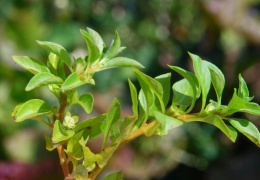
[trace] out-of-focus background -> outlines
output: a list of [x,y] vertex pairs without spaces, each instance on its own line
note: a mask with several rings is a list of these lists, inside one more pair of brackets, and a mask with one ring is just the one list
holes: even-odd
[[[128,47],[122,54],[127,57],[136,59],[146,67],[143,72],[153,77],[163,73],[172,72],[172,83],[182,78],[167,68],[167,64],[178,66],[192,71],[192,64],[188,56],[187,51],[197,54],[203,58],[216,64],[223,72],[226,78],[226,86],[224,92],[223,103],[227,104],[232,96],[234,87],[238,87],[238,76],[240,72],[248,84],[251,94],[255,96],[254,101],[260,103],[260,0],[130,0],[34,0],[0,0],[0,180],[38,179],[62,179],[57,151],[49,152],[45,149],[44,134],[50,134],[49,129],[37,122],[31,120],[20,123],[14,123],[11,117],[12,110],[19,103],[24,102],[32,98],[42,98],[52,105],[57,103],[54,96],[48,92],[46,88],[39,88],[31,92],[25,92],[24,88],[32,75],[14,64],[11,55],[23,55],[33,57],[46,63],[48,52],[37,45],[35,40],[42,40],[56,42],[63,46],[75,57],[85,56],[87,52],[87,47],[79,30],[89,26],[99,32],[108,46],[113,38],[116,29],[122,39],[122,45]],[[226,138],[219,130],[212,126],[200,123],[187,123],[183,126],[173,130],[166,136],[141,137],[118,150],[101,176],[123,169],[125,179],[138,179],[142,180],[173,179],[227,180],[231,179],[242,180],[256,180],[260,178],[260,149],[240,134],[235,144]],[[96,86],[84,86],[79,90],[92,92],[95,98],[94,113],[87,115],[77,106],[70,109],[74,113],[79,113],[81,121],[97,114],[107,112],[115,96],[120,100],[124,114],[131,114],[131,104],[127,82],[128,76],[137,85],[137,81],[131,69],[123,68],[104,71],[95,75]],[[246,118],[253,122],[260,130],[260,117],[240,113],[237,117]],[[91,142],[90,145],[94,152],[98,147],[96,142]],[[216,100],[214,91],[211,91],[209,97]]]

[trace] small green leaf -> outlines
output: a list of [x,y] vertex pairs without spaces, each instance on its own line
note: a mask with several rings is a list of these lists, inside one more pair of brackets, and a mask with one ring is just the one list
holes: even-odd
[[101,37],[97,32],[90,28],[87,28],[88,33],[91,35],[93,41],[97,46],[99,49],[100,53],[102,53],[104,45],[104,43]]
[[67,78],[66,77],[64,69],[64,64],[60,57],[57,55],[53,53],[50,53],[48,59],[48,63],[47,63],[49,70],[50,68],[51,73],[60,77],[63,79]]
[[57,142],[59,143],[55,142],[52,142],[50,137],[47,135],[45,135],[46,144],[46,148],[48,151],[52,151],[53,150],[58,146],[62,144],[64,143],[62,142]]
[[[76,171],[73,171],[71,175],[69,176],[70,180],[72,178],[76,180],[87,180],[88,178],[88,172],[84,166],[80,164],[80,165],[77,166],[75,170]],[[67,180],[67,178],[64,179]]]
[[211,84],[211,75],[208,66],[202,61],[200,57],[191,53],[189,53],[190,56],[193,61],[193,65],[195,73],[196,76],[199,82],[202,92],[202,102],[201,113],[204,109],[206,104],[207,96],[209,92]]
[[80,58],[75,59],[74,62],[74,71],[78,73],[79,74],[81,74],[85,69],[87,65],[86,61],[80,57]]
[[172,117],[166,115],[157,111],[157,112],[154,113],[155,117],[162,125],[162,131],[165,132],[169,131],[169,130],[180,126],[184,123],[183,122],[179,120]]
[[112,42],[110,47],[106,52],[103,57],[103,60],[107,61],[108,60],[116,56],[118,53],[119,52],[121,43],[120,38],[117,32],[115,34],[115,38]]
[[121,118],[112,125],[110,131],[110,138],[112,142],[112,143],[116,143],[120,141],[122,139],[128,136],[131,131],[133,127],[134,123],[137,118],[136,116],[126,116],[122,118]]
[[99,135],[101,133],[101,129],[100,128],[101,124],[106,118],[107,114],[103,114],[97,117],[93,118],[83,121],[76,125],[75,129],[74,127],[74,132],[77,132],[83,129],[86,129],[90,140],[91,139],[92,139]]
[[253,142],[260,148],[260,134],[257,128],[254,124],[249,121],[244,119],[234,118],[229,118],[225,117],[225,119],[227,119],[231,125]]
[[107,163],[110,158],[113,154],[116,149],[118,148],[118,144],[111,144],[110,146],[105,149],[106,150],[101,151],[100,155],[102,158],[97,159],[97,163],[100,168],[103,168]]
[[96,61],[97,61],[100,54],[100,49],[98,47],[93,41],[90,37],[91,37],[88,32],[84,31],[85,30],[80,30],[80,31],[84,38],[88,47],[88,53],[89,51],[88,58],[88,67],[89,67]]
[[88,94],[85,94],[81,96],[80,97],[78,102],[84,109],[88,114],[91,113],[93,106],[94,98],[92,94],[90,93],[86,93]]
[[77,72],[73,72],[75,73],[70,74],[65,81],[62,86],[62,87],[63,90],[67,90],[75,88],[80,86],[86,83],[87,82],[82,81],[79,77],[78,73]]
[[245,102],[245,100],[244,100],[239,97],[238,97],[236,89],[235,90],[233,96],[226,109],[224,109],[221,113],[221,114],[226,115],[230,115],[236,112],[244,112],[257,115],[260,115],[260,108],[258,104],[250,102]]
[[83,138],[78,142],[81,144],[83,150],[84,158],[84,166],[87,168],[91,166],[97,162],[99,160],[103,161],[102,160],[102,156],[99,154],[95,154],[87,147],[85,145]]
[[118,171],[120,172],[117,172],[110,174],[104,178],[102,179],[105,180],[123,180],[123,175],[122,171]]
[[132,102],[132,107],[133,113],[134,115],[138,115],[138,104],[137,91],[134,85],[131,81],[132,80],[128,79],[130,90]]
[[117,57],[112,59],[105,62],[105,63],[101,68],[101,70],[113,68],[122,67],[130,67],[143,68],[145,67],[138,62],[132,59],[127,58],[123,57]]
[[162,85],[163,91],[163,100],[165,107],[168,103],[170,95],[171,83],[171,73],[168,73],[155,77],[155,81],[156,80]]
[[100,127],[104,137],[103,142],[102,149],[104,149],[107,141],[108,135],[112,125],[120,118],[120,105],[117,99],[115,98],[113,101],[113,102],[109,110],[106,118],[105,121],[103,121]]
[[58,142],[66,140],[70,138],[75,134],[73,130],[67,130],[63,128],[61,122],[58,120],[56,120],[54,125],[53,130],[52,141],[54,142]]
[[39,73],[37,74],[30,80],[25,89],[27,91],[29,91],[35,88],[51,84],[62,84],[63,82],[63,80],[61,78],[54,75],[50,73],[42,72],[44,73]]
[[254,97],[249,97],[249,91],[247,85],[245,81],[242,77],[240,73],[239,75],[239,82],[238,97],[239,97],[247,102],[251,101],[253,98]]
[[60,99],[62,96],[62,91],[59,85],[55,84],[52,84],[48,85],[49,90],[58,98],[56,99]]
[[214,87],[215,91],[217,95],[218,103],[218,107],[220,107],[221,103],[221,99],[223,91],[225,84],[225,78],[223,74],[219,68],[213,64],[207,61],[203,61],[208,67],[210,71],[211,75],[211,80]]
[[[161,109],[163,113],[165,110],[165,106],[163,102],[163,89],[161,84],[156,80],[150,77],[139,71],[135,68],[133,68],[133,70],[137,76],[139,82],[142,88],[143,89],[147,99],[148,105],[152,105],[154,102],[154,100],[150,102],[149,98],[150,100],[154,99],[151,97],[147,97],[150,96],[151,96],[151,94],[147,88],[151,90],[155,93],[159,100],[161,105]],[[148,95],[147,93],[148,91]]]
[[200,89],[198,81],[195,75],[194,74],[187,71],[179,67],[173,66],[168,65],[169,67],[178,73],[182,76],[187,79],[190,84],[192,88],[193,94],[193,98],[190,108],[184,113],[187,113],[188,114],[193,108],[195,104],[196,99],[199,98],[200,94]]
[[33,58],[25,56],[13,56],[13,59],[15,62],[16,63],[25,69],[29,71],[34,74],[40,73],[43,72],[50,72],[48,68],[41,62]]
[[37,41],[38,44],[42,47],[57,55],[58,56],[64,61],[71,71],[73,71],[72,69],[70,56],[66,50],[65,49],[65,48],[60,45],[56,43],[44,41]]
[[33,119],[33,117],[43,114],[47,114],[52,112],[52,111],[49,107],[47,103],[42,100],[38,99],[33,99],[21,104],[20,104],[17,106],[12,114],[13,118],[16,122],[20,122],[25,120],[28,119]]
[[194,93],[191,85],[188,81],[187,79],[183,79],[179,81],[175,82],[172,88],[174,93],[173,96],[172,100],[172,104],[173,108],[176,108],[177,106],[184,112],[192,103],[194,99],[193,97],[193,93]]
[[67,146],[67,153],[70,153],[75,159],[80,160],[83,156],[83,152],[80,144],[79,143],[79,142],[86,130],[84,129],[82,130],[81,130],[75,133],[75,135],[71,138],[69,140]]

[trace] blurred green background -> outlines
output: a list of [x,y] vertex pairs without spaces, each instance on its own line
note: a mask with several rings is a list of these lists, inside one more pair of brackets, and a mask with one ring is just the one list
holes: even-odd
[[[29,120],[22,123],[14,123],[11,117],[11,112],[17,104],[33,98],[41,98],[53,105],[57,103],[53,95],[49,93],[46,88],[40,88],[31,92],[25,92],[24,88],[32,75],[19,67],[12,61],[12,55],[31,56],[46,63],[48,52],[37,45],[35,40],[42,40],[55,42],[63,46],[75,57],[85,56],[87,52],[87,46],[78,29],[92,28],[99,32],[108,47],[113,38],[115,30],[117,30],[126,49],[122,54],[127,57],[138,60],[146,67],[143,72],[153,77],[163,73],[172,72],[172,83],[182,78],[168,68],[167,64],[178,66],[192,71],[192,65],[187,53],[188,50],[217,65],[224,72],[226,79],[226,85],[223,100],[224,105],[228,103],[233,93],[233,88],[238,86],[238,76],[240,72],[248,84],[251,94],[255,96],[254,101],[260,104],[260,0],[144,0],[140,1],[136,0],[22,0],[0,0],[0,180],[41,179],[62,179],[61,172],[56,151],[49,153],[45,148],[44,133],[50,134],[49,129],[37,122]],[[120,149],[100,177],[115,171],[122,169],[125,175],[125,179],[189,179],[224,180],[228,179],[245,180],[254,180],[260,178],[260,156],[259,149],[243,136],[239,136],[235,145],[213,126],[199,123],[186,123],[185,125],[172,131],[165,137],[154,136],[149,138],[141,137]],[[80,120],[108,111],[114,97],[119,98],[124,114],[131,114],[131,104],[127,82],[128,76],[138,86],[136,79],[131,69],[123,68],[104,71],[95,75],[96,86],[83,86],[80,91],[92,92],[95,98],[94,111],[91,115],[86,115],[81,108],[75,106],[70,111],[80,114]],[[260,130],[260,117],[240,113],[235,116],[250,119]],[[97,142],[89,142],[93,151],[98,150]],[[209,98],[216,99],[214,92],[211,90]],[[200,104],[195,109],[199,110]]]

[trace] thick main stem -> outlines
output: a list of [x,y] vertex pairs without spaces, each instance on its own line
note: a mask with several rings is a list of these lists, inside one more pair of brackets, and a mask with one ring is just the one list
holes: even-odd
[[66,156],[64,152],[63,145],[59,145],[58,147],[57,145],[57,148],[60,160],[60,164],[62,167],[63,173],[65,177],[71,176],[70,175],[69,167],[68,165],[68,161],[66,161]]

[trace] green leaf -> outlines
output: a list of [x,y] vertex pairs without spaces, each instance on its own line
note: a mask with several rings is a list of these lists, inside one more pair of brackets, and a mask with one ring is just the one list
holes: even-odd
[[86,120],[79,123],[78,123],[74,129],[74,132],[77,132],[83,129],[86,129],[90,140],[91,139],[92,139],[99,135],[101,132],[101,131],[100,127],[102,123],[106,118],[107,114],[103,114],[97,117]]
[[117,172],[110,174],[104,178],[102,179],[105,180],[123,180],[123,175],[122,171],[118,171],[120,172]]
[[225,84],[225,78],[223,74],[219,68],[213,64],[207,61],[203,61],[208,67],[210,71],[211,75],[211,80],[214,87],[215,91],[217,95],[218,103],[218,107],[220,107],[221,103],[221,99],[223,91]]
[[237,129],[237,130],[243,134],[254,143],[260,148],[260,134],[257,128],[254,124],[249,121],[244,119],[234,118],[229,118],[225,117],[233,127]]
[[118,148],[118,144],[111,144],[110,146],[105,149],[106,150],[101,151],[100,155],[102,158],[103,159],[99,159],[98,158],[97,163],[100,168],[103,168],[107,163],[110,158],[113,154],[116,149]]
[[134,130],[138,129],[143,125],[145,124],[148,117],[148,109],[149,111],[147,104],[146,98],[143,90],[141,89],[138,96],[139,106],[139,111],[138,120],[136,122],[136,126],[135,124]]
[[173,108],[177,108],[175,107],[180,106],[179,108],[184,112],[187,108],[187,107],[191,105],[194,99],[193,96],[194,93],[191,85],[188,81],[187,79],[183,79],[179,81],[175,82],[172,88],[174,93],[173,96],[172,100],[172,104]]
[[152,96],[150,91],[151,90],[154,92],[158,98],[160,102],[161,106],[161,109],[163,113],[165,110],[165,106],[163,100],[163,90],[162,86],[159,82],[152,78],[139,71],[135,68],[133,68],[133,70],[135,73],[141,86],[144,91],[145,96],[146,94],[146,99],[148,103],[148,107],[154,103],[154,99],[152,102],[151,100],[155,98],[151,97]]
[[96,61],[97,61],[100,54],[100,50],[96,44],[94,43],[90,37],[91,37],[88,32],[84,31],[85,30],[80,30],[80,31],[84,38],[88,47],[88,53],[89,51],[88,58],[88,67],[89,67]]
[[[179,67],[173,66],[168,65],[169,67],[178,73],[185,78],[186,78],[192,88],[193,94],[193,98],[190,108],[184,113],[188,114],[193,108],[195,104],[196,99],[198,99],[200,95],[200,90],[198,81],[195,75],[194,74],[187,71]],[[173,105],[174,107],[174,104]]]
[[101,37],[97,32],[90,28],[87,28],[88,33],[91,35],[93,41],[97,46],[99,49],[100,53],[102,53],[104,45],[104,43]]
[[237,136],[237,132],[234,128],[230,126],[225,124],[223,120],[222,120],[220,116],[214,115],[210,115],[205,118],[199,118],[189,119],[189,121],[187,122],[198,121],[208,123],[213,125],[218,128],[233,142],[235,142]]
[[230,115],[236,112],[244,112],[257,115],[260,115],[260,108],[258,104],[250,102],[245,102],[245,100],[244,100],[239,97],[238,97],[236,89],[235,90],[233,96],[226,109],[224,109],[221,113],[221,114],[226,115]]
[[64,61],[71,71],[73,71],[72,69],[70,56],[66,50],[65,49],[65,48],[60,45],[56,43],[44,41],[37,41],[38,44],[42,47],[57,55],[58,56]]
[[79,142],[81,145],[83,150],[84,158],[84,166],[87,168],[91,166],[97,162],[98,160],[102,160],[102,156],[99,154],[94,154],[89,148],[85,146],[85,141],[84,143],[83,137]]
[[61,89],[60,86],[59,86],[56,84],[52,84],[48,85],[49,90],[58,98],[56,99],[61,99],[62,95],[63,94]]
[[254,97],[249,97],[249,91],[247,85],[245,81],[242,77],[240,73],[239,76],[239,82],[238,97],[239,97],[245,101],[248,102],[252,100],[253,98]]
[[138,115],[138,104],[137,91],[134,85],[131,81],[132,80],[128,79],[130,90],[132,102],[132,107],[133,113],[134,115]]
[[62,142],[57,142],[59,143],[55,142],[52,142],[50,137],[47,135],[45,135],[46,144],[46,148],[48,151],[52,151],[53,150],[58,146],[62,144],[64,143]]
[[66,77],[64,70],[64,66],[63,62],[59,56],[53,53],[50,53],[48,59],[48,63],[47,63],[49,70],[50,68],[51,73],[60,77],[63,79],[67,78]]
[[169,131],[169,130],[180,126],[184,123],[183,122],[179,120],[172,117],[166,115],[157,111],[157,112],[154,113],[155,117],[162,125],[162,131],[165,132]]
[[84,109],[88,114],[91,113],[93,106],[94,98],[92,94],[90,93],[86,93],[88,94],[85,94],[81,96],[80,97],[78,101],[78,102]]
[[79,76],[77,72],[73,72],[75,73],[70,74],[65,81],[62,86],[63,91],[64,90],[67,90],[75,88],[80,86],[86,83],[87,82],[85,82],[79,78]]
[[75,134],[73,130],[67,130],[63,128],[61,122],[58,120],[56,120],[54,125],[53,130],[52,141],[54,142],[58,142],[66,140],[70,138]]
[[129,135],[133,127],[134,123],[137,118],[137,116],[126,116],[122,118],[121,118],[112,125],[110,131],[110,138],[112,142],[112,143],[116,143],[123,139]]
[[61,78],[50,73],[42,72],[44,73],[39,73],[37,74],[30,80],[25,89],[27,91],[29,91],[35,88],[51,84],[62,84],[63,82],[63,80]]
[[80,57],[74,60],[74,71],[78,73],[79,74],[83,73],[86,67],[87,67],[87,63],[86,62],[83,58]]
[[[85,167],[81,164],[77,166],[75,170],[76,171],[73,171],[71,175],[68,177],[71,178],[78,180],[87,180],[88,178],[88,172]],[[66,177],[65,180],[67,180]]]
[[102,148],[103,150],[106,144],[109,132],[111,127],[120,117],[120,105],[117,99],[115,98],[113,101],[113,102],[109,110],[106,118],[105,121],[103,121],[100,127],[104,137],[103,142]]
[[200,57],[191,53],[189,53],[190,56],[193,61],[193,65],[195,73],[196,76],[199,82],[201,88],[202,94],[202,102],[201,113],[204,109],[206,104],[207,96],[209,92],[211,84],[211,75],[208,66],[202,61]]
[[138,62],[132,59],[127,58],[123,57],[117,57],[112,59],[105,62],[105,63],[101,68],[100,70],[108,69],[112,68],[123,67],[129,67],[144,68],[144,66]]
[[171,83],[171,73],[165,73],[167,74],[163,74],[159,76],[155,77],[155,81],[156,80],[162,85],[163,91],[163,100],[165,107],[168,103],[170,95]]
[[15,62],[16,63],[25,69],[29,71],[34,74],[40,73],[43,72],[50,72],[48,68],[41,62],[33,58],[25,56],[13,56],[13,59]]
[[28,119],[32,119],[36,116],[38,116],[42,114],[47,114],[52,112],[52,109],[50,109],[47,103],[42,100],[38,99],[33,99],[21,104],[20,104],[17,106],[12,114],[13,118],[16,122],[20,122],[25,120]]
[[84,129],[82,130],[81,130],[75,133],[75,135],[71,138],[69,140],[67,146],[67,150],[66,152],[71,154],[75,159],[80,160],[83,156],[83,152],[80,144],[79,143],[79,142],[86,130]]
[[121,43],[120,38],[117,32],[115,34],[115,38],[112,42],[110,47],[106,52],[103,57],[104,58],[102,59],[106,61],[116,56],[120,50],[120,47]]

